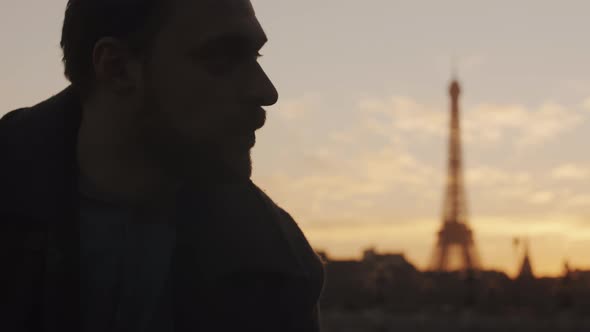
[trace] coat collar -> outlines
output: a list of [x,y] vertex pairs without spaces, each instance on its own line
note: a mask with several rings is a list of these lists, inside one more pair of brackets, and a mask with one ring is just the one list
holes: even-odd
[[74,89],[70,86],[54,96],[32,107],[19,110],[7,114],[0,123],[0,150],[5,158],[0,167],[0,183],[5,184],[0,190],[0,197],[6,202],[0,212],[0,216],[8,215],[8,222],[4,224],[5,228],[16,230],[15,236],[33,240],[35,247],[45,248],[44,275],[42,280],[44,292],[41,302],[43,316],[34,318],[45,323],[45,331],[78,331],[80,326],[79,257],[79,225],[77,140],[82,114],[80,99]]

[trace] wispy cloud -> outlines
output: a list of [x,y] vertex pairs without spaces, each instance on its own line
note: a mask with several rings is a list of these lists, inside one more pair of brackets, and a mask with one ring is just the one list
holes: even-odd
[[553,192],[547,191],[540,191],[534,193],[530,196],[529,201],[530,203],[539,205],[546,204],[551,202],[555,199],[555,195]]
[[586,208],[590,207],[590,194],[577,194],[570,197],[569,198],[566,203],[568,207],[577,208]]
[[315,105],[318,104],[320,99],[318,95],[314,94],[306,94],[300,98],[281,101],[276,106],[276,111],[283,119],[287,120],[291,120],[300,119],[308,115],[315,110]]
[[531,183],[531,176],[527,171],[512,172],[489,166],[475,166],[477,167],[472,167],[466,170],[466,179],[469,186],[484,187],[506,188],[508,186],[516,186],[521,187]]
[[478,106],[473,111],[466,114],[466,120],[467,138],[495,142],[504,141],[513,136],[515,147],[521,148],[541,144],[559,137],[559,135],[575,128],[587,118],[578,112],[568,109],[556,103],[547,102],[535,109],[528,109],[522,106],[512,105],[507,106],[488,104]]
[[[355,155],[331,154],[328,161],[322,162],[327,156],[316,155],[321,161],[315,160],[310,171],[303,173],[280,171],[260,178],[265,188],[276,195],[278,201],[295,210],[295,214],[300,217],[304,223],[325,219],[327,215],[331,218],[344,220],[352,218],[359,220],[387,218],[392,204],[403,210],[396,201],[405,200],[411,197],[415,200],[428,200],[433,191],[433,184],[437,184],[436,193],[441,189],[442,176],[438,171],[418,160],[409,153],[391,148],[384,148],[379,150],[361,152]],[[385,197],[391,197],[391,204],[384,206],[382,202]],[[315,165],[324,165],[320,168]]]
[[[463,136],[468,143],[475,144],[509,144],[517,148],[525,148],[529,146],[538,145],[559,137],[559,135],[575,128],[587,120],[588,116],[574,110],[570,110],[559,104],[547,102],[534,109],[530,109],[520,105],[509,105],[481,104],[465,112],[463,116]],[[408,97],[395,96],[387,99],[366,99],[360,102],[360,109],[368,115],[366,120],[377,133],[399,132],[424,137],[443,137],[448,135],[448,111],[439,107],[434,107],[420,103]]]
[[590,179],[590,168],[579,165],[573,164],[564,164],[552,170],[551,175],[553,179],[560,180],[585,180]]
[[448,115],[437,108],[430,107],[420,103],[410,98],[401,96],[394,96],[386,100],[374,99],[368,99],[362,100],[359,104],[360,109],[365,115],[366,122],[371,124],[373,128],[381,131],[387,135],[392,132],[400,131],[406,133],[431,136],[444,136],[448,131]]

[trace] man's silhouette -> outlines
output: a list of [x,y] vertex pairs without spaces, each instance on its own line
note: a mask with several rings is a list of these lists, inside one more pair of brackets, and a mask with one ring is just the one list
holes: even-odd
[[318,302],[323,283],[323,266],[292,218],[250,181],[251,167],[250,151],[255,142],[255,131],[265,125],[265,111],[261,108],[277,102],[277,91],[256,60],[266,39],[249,0],[69,0],[65,15],[61,44],[64,54],[65,73],[72,84],[63,91],[36,106],[9,112],[0,121],[0,214],[2,265],[1,301],[3,309],[0,331],[319,331]]

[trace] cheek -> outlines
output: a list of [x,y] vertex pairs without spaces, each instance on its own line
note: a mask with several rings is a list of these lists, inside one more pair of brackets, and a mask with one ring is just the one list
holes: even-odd
[[212,75],[205,68],[186,59],[177,56],[172,60],[166,61],[165,65],[156,66],[154,81],[155,92],[158,96],[161,111],[166,113],[173,127],[180,135],[192,140],[200,140],[205,139],[218,140],[228,133],[236,118],[235,114],[240,108],[236,105],[235,90],[231,83],[235,80],[230,77],[223,77]]
[[184,131],[191,130],[191,134],[202,133],[206,134],[208,127],[208,123],[215,119],[209,119],[214,102],[207,90],[207,85],[203,82],[196,78],[190,77],[184,73],[180,73],[173,75],[175,73],[170,73],[158,82],[157,95],[158,93],[160,106],[177,129]]

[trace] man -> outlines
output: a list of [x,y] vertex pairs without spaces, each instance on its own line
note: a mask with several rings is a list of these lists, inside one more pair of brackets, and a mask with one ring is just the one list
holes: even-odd
[[276,90],[256,60],[266,39],[249,0],[68,0],[61,42],[64,54],[65,73],[72,85],[57,95],[33,107],[12,111],[0,119],[0,215],[3,274],[2,290],[3,313],[1,331],[319,331],[318,302],[323,283],[323,266],[292,218],[251,182],[250,151],[255,142],[255,131],[265,124],[265,112],[262,107],[274,104],[278,98]]

